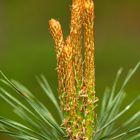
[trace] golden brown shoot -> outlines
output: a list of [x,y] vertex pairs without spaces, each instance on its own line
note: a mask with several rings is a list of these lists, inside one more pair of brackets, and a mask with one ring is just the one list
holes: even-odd
[[[58,81],[58,88],[59,98],[60,98],[63,96],[61,95],[65,93],[65,85],[64,87],[65,81],[65,75],[64,62],[63,64],[64,60],[64,53],[63,55],[64,42],[63,35],[60,23],[56,20],[55,19],[51,19],[49,22],[50,28],[51,33],[54,39],[56,47],[57,65],[57,69]],[[63,104],[64,104],[62,99],[60,99],[61,108],[63,108]]]
[[[63,40],[63,36],[61,26],[59,22],[53,19],[49,22],[52,35],[55,41],[57,57],[57,62],[58,84],[58,89],[61,108],[64,114],[64,118],[62,126],[64,126],[68,135],[71,140],[86,140],[90,139],[93,133],[94,117],[95,113],[94,112],[95,104],[94,106],[95,100],[95,77],[94,70],[95,72],[94,63],[94,40],[93,36],[94,12],[94,5],[92,0],[72,0],[71,21],[70,30],[70,34],[66,40],[66,41]],[[82,64],[83,63],[82,56],[82,42],[81,44],[82,36],[82,27],[84,24],[84,52],[85,50],[84,57],[85,57],[84,70]]]
[[71,12],[71,19],[70,32],[70,36],[73,49],[73,53],[74,57],[73,56],[74,62],[73,66],[74,64],[75,74],[76,86],[78,86],[78,82],[82,80],[82,47],[81,43],[82,35],[81,37],[82,32],[82,28],[83,16],[84,9],[83,4],[83,0],[73,0]]
[[84,78],[84,82],[86,89],[87,95],[88,97],[86,101],[86,122],[87,136],[91,136],[93,129],[93,125],[94,111],[95,105],[94,107],[95,93],[95,78],[94,57],[94,42],[93,33],[94,15],[94,5],[92,0],[85,0],[85,4],[84,21],[84,37],[85,57]]

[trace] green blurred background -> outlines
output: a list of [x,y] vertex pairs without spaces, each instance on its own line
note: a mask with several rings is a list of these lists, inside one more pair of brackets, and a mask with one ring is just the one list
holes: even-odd
[[[71,0],[4,0],[0,0],[0,69],[10,78],[12,78],[22,82],[42,100],[51,109],[51,104],[40,94],[40,90],[35,79],[35,75],[44,74],[48,80],[55,94],[57,89],[56,61],[54,47],[54,43],[49,32],[48,21],[49,19],[54,18],[58,19],[61,22],[65,38],[69,34],[70,16],[70,12]],[[101,100],[105,87],[111,86],[114,79],[117,71],[121,67],[125,68],[122,77],[123,79],[127,71],[137,63],[140,59],[140,0],[95,0],[95,13],[96,17],[95,28],[95,42],[96,52],[95,56],[96,70],[96,94]],[[127,94],[127,99],[124,104],[127,103],[140,94],[140,68],[130,82],[128,87],[126,88]],[[16,119],[11,107],[5,103],[0,99],[0,115]],[[138,103],[133,109],[131,113],[140,108]],[[8,138],[1,135],[0,140],[12,140]]]

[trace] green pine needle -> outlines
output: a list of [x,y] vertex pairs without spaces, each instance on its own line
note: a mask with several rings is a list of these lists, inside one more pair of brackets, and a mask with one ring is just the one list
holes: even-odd
[[133,123],[133,127],[132,130],[137,132],[137,134],[140,133],[140,129],[134,129],[138,127],[137,126],[138,122],[140,122],[140,112],[137,112],[134,114],[124,122],[120,125],[117,127],[116,128],[117,121],[120,117],[128,111],[136,102],[140,100],[140,96],[139,96],[135,99],[128,105],[122,110],[120,110],[122,104],[125,99],[126,95],[125,92],[125,88],[130,79],[139,67],[140,65],[140,61],[134,68],[129,71],[123,83],[118,92],[116,91],[116,87],[120,76],[122,72],[122,69],[119,70],[117,74],[116,78],[111,90],[106,90],[105,94],[104,94],[101,107],[99,118],[97,120],[96,126],[96,130],[94,136],[93,135],[93,140],[97,140],[110,139],[108,140],[114,139],[119,140],[119,138],[123,137],[123,140],[127,140],[128,139],[124,137],[125,136],[131,132],[131,127]]
[[[55,119],[51,113],[44,104],[35,97],[33,93],[28,90],[25,86],[18,82],[14,80],[9,80],[0,70],[0,72],[3,77],[0,81],[8,87],[12,88],[18,95],[20,95],[25,102],[22,102],[17,98],[11,94],[4,88],[0,86],[0,97],[6,102],[13,108],[15,114],[21,118],[21,122],[25,122],[25,124],[11,120],[0,115],[0,133],[16,138],[14,139],[29,140],[61,140],[68,139],[64,130],[60,125]],[[130,79],[136,71],[140,65],[140,61],[134,68],[129,71],[119,91],[117,93],[116,89],[120,76],[122,72],[122,69],[119,70],[111,90],[107,89],[104,94],[101,106],[101,109],[95,125],[95,131],[93,135],[93,140],[138,140],[140,137],[140,126],[138,125],[140,121],[140,110],[134,114],[124,122],[118,126],[118,119],[133,107],[134,104],[138,101],[140,101],[140,95],[129,104],[121,110],[122,104],[126,96],[125,92],[125,88]],[[36,78],[43,92],[50,100],[54,104],[57,114],[60,118],[62,122],[63,119],[63,114],[60,109],[59,104],[50,87],[45,77],[42,75]]]

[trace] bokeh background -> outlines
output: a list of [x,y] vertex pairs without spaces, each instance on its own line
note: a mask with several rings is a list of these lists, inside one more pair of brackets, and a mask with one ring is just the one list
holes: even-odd
[[[70,10],[71,0],[4,0],[0,0],[0,69],[9,77],[17,80],[25,84],[32,91],[52,110],[51,104],[40,94],[40,90],[35,78],[35,75],[44,74],[48,80],[55,94],[56,94],[57,90],[56,60],[55,55],[54,47],[54,43],[49,32],[48,21],[49,19],[54,18],[58,19],[61,22],[65,38],[69,34],[70,16]],[[95,42],[96,52],[95,56],[96,70],[96,94],[101,100],[105,87],[110,87],[115,77],[117,71],[120,67],[124,67],[124,72],[120,81],[124,78],[128,70],[136,64],[140,59],[140,0],[114,0],[116,1],[108,0],[95,0],[95,13],[96,17],[95,26]],[[140,94],[140,68],[133,77],[130,82],[126,89],[127,93],[127,99],[124,104],[127,103]],[[0,99],[0,115],[11,118],[15,120],[17,119],[13,112],[11,107],[5,103]],[[140,109],[139,106],[140,104],[136,104],[130,113],[134,112]],[[5,136],[0,135],[0,140],[10,140],[12,139]],[[129,116],[129,114],[123,118]]]

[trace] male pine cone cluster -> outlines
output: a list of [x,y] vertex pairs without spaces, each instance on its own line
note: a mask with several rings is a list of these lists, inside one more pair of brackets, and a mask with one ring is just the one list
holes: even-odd
[[[56,48],[57,62],[58,86],[58,91],[60,102],[61,110],[63,111],[64,119],[62,125],[66,130],[68,137],[72,140],[90,140],[94,131],[94,126],[95,110],[94,112],[96,99],[95,96],[95,85],[94,52],[94,37],[93,33],[94,15],[94,5],[92,0],[72,0],[71,18],[70,29],[70,33],[65,42],[62,31],[60,23],[56,19],[51,19],[49,22],[51,33],[54,39]],[[84,56],[82,56],[82,31],[84,31]]]

